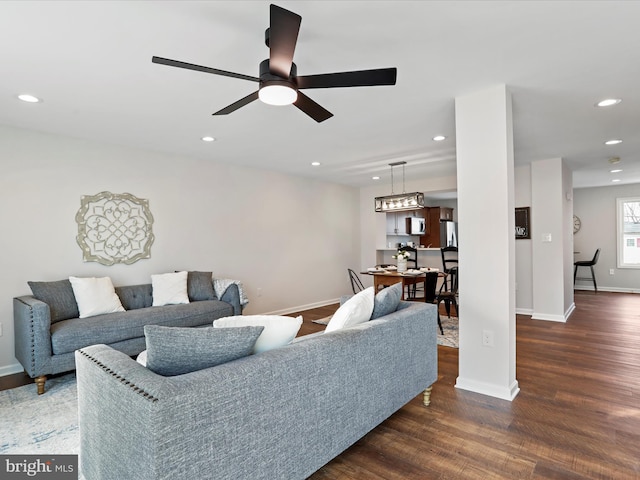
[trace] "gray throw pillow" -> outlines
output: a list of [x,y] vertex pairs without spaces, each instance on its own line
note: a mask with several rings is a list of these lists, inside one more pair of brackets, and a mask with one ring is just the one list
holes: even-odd
[[379,291],[374,298],[374,308],[371,316],[371,320],[381,317],[396,311],[402,296],[402,290],[403,286],[402,281]]
[[216,328],[210,327],[196,328],[169,327],[153,325],[146,325],[144,329],[147,351],[147,368],[160,375],[167,376],[179,375],[219,365],[251,354],[254,346],[264,327],[256,326],[233,328]]
[[187,279],[187,292],[190,301],[194,301],[213,300],[217,299],[214,291],[212,279],[212,272],[207,272],[189,271]]
[[67,278],[63,280],[47,282],[37,282],[29,281],[27,282],[35,298],[48,304],[50,309],[51,321],[53,323],[63,320],[79,317],[79,312],[76,300],[71,283]]

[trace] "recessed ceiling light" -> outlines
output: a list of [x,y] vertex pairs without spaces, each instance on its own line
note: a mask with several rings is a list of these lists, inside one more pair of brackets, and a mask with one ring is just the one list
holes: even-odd
[[619,182],[622,180],[618,179],[613,179],[612,182],[617,183],[615,182]]
[[207,142],[212,142],[216,140],[214,137],[210,136],[205,136],[201,138],[202,141]]
[[597,107],[606,107],[616,105],[618,104],[623,100],[619,99],[609,98],[611,99],[605,99],[601,101],[596,104]]
[[437,135],[433,137],[433,141],[442,141],[446,139],[446,137],[442,135]]
[[316,162],[312,162],[311,165],[314,166],[320,166],[321,164],[320,162],[314,161]]
[[609,171],[611,172],[609,173],[618,173],[624,171],[621,169],[613,169]]
[[380,177],[378,176],[373,176],[372,179],[375,180],[380,180]]
[[605,142],[604,141],[605,145],[614,145],[622,143],[622,140],[618,139],[612,139]]
[[32,95],[28,94],[20,94],[17,98],[25,102],[32,103],[37,103],[41,102],[41,99]]

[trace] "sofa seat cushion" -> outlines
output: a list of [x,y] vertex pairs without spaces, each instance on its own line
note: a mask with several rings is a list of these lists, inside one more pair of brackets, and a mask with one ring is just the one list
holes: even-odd
[[80,348],[95,344],[110,344],[130,339],[144,337],[144,325],[176,326],[183,327],[210,326],[214,319],[234,314],[231,304],[217,300],[210,300],[184,304],[145,308],[96,316],[82,319],[77,318],[65,320],[55,323],[51,328],[52,351],[56,355],[75,351]]

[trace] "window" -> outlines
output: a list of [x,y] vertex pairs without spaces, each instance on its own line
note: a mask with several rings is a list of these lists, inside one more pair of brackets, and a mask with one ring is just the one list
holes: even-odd
[[640,197],[635,197],[631,198],[617,198],[617,235],[618,239],[617,243],[617,247],[618,268],[640,268]]

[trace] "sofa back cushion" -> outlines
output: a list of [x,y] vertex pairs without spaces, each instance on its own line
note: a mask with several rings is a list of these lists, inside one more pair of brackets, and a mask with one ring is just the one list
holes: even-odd
[[50,309],[51,322],[54,323],[63,320],[79,317],[79,312],[76,300],[71,283],[68,279],[58,281],[42,282],[27,281],[28,284],[35,298],[48,304]]
[[151,307],[153,299],[152,294],[152,284],[142,284],[138,285],[115,287],[115,291],[119,298],[125,310],[132,310],[142,308]]

